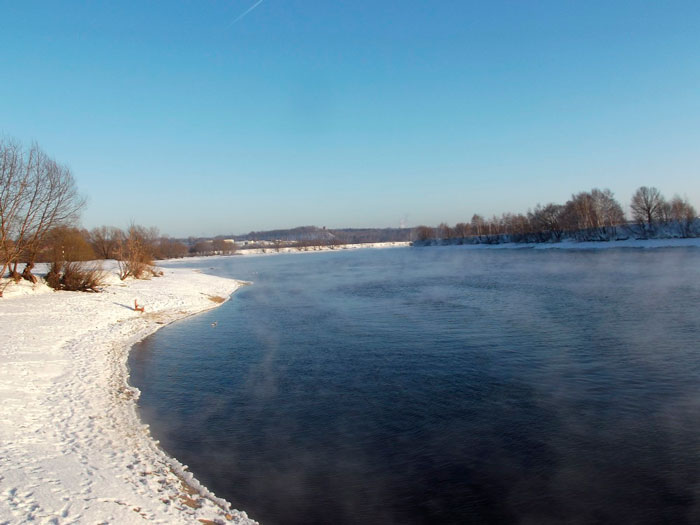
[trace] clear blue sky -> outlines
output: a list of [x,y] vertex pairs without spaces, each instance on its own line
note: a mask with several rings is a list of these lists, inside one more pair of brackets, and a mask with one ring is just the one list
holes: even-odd
[[51,156],[69,165],[89,202],[82,224],[126,226],[131,220],[176,236],[221,234],[309,224],[332,227],[396,226],[468,221],[473,213],[525,212],[539,202],[563,202],[574,192],[608,186],[625,206],[638,185],[655,185],[668,197],[679,192],[700,208],[700,2],[542,1],[354,1],[234,0],[226,2],[0,2],[0,132],[27,143],[35,139]]

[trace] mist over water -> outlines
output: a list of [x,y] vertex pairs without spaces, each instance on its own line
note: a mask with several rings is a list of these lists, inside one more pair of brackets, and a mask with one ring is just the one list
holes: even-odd
[[481,250],[446,247],[212,259],[189,263],[208,272],[253,281],[220,308],[166,327],[137,346],[130,356],[131,383],[141,389],[140,409],[164,449],[186,464],[206,486],[264,524],[363,523],[699,523],[700,513],[700,250],[691,248],[587,251]]

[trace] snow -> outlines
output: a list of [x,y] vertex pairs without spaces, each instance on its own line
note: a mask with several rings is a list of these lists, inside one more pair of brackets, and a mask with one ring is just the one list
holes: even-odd
[[566,241],[559,243],[535,245],[537,249],[545,249],[550,248],[587,250],[606,249],[633,248],[642,248],[646,249],[661,248],[686,247],[700,247],[700,238],[668,238],[666,239],[631,239],[603,242],[598,242],[590,241],[586,242]]
[[289,247],[280,247],[279,250],[273,247],[263,248],[251,248],[253,249],[242,248],[235,251],[236,255],[270,255],[278,253],[309,253],[331,251],[354,250],[360,249],[377,248],[405,247],[410,246],[410,242],[384,242],[370,243],[348,244],[321,246]]
[[[54,292],[44,285],[10,284],[0,302],[0,489],[0,523],[141,523],[145,520],[165,524],[192,523],[254,523],[242,512],[232,510],[227,502],[206,490],[182,464],[164,453],[139,419],[135,403],[140,392],[128,385],[127,357],[130,347],[165,324],[219,305],[211,297],[228,297],[242,284],[238,281],[205,275],[189,269],[165,269],[164,276],[144,281],[119,281],[111,268],[110,283],[102,293]],[[133,310],[134,300],[146,307],[143,315]]]
[[444,247],[464,249],[468,250],[521,249],[549,250],[553,249],[564,250],[596,250],[630,248],[643,249],[650,249],[684,247],[695,247],[700,248],[700,238],[666,238],[664,239],[630,239],[614,241],[577,241],[569,239],[558,242],[528,243],[505,242],[498,244],[460,244],[452,243],[428,245],[423,248],[436,247]]

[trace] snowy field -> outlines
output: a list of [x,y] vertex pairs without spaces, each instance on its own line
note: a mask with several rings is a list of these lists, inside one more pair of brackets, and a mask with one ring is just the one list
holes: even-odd
[[[43,284],[34,286],[25,282],[10,286],[0,300],[0,499],[0,524],[31,523],[61,524],[76,523],[254,523],[243,513],[231,509],[228,503],[209,492],[183,466],[162,451],[137,416],[136,401],[140,392],[127,386],[127,357],[130,346],[165,324],[217,306],[216,298],[227,298],[242,284],[237,281],[205,275],[188,269],[167,269],[164,276],[145,281],[119,281],[113,271],[103,293],[54,292]],[[145,314],[133,310],[134,300],[145,307]]]

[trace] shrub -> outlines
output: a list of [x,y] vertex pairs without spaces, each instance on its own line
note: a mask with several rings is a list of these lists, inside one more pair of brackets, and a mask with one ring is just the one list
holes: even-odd
[[118,267],[119,278],[123,280],[130,276],[139,279],[144,279],[154,275],[154,240],[157,236],[157,232],[154,228],[148,229],[132,224],[127,232],[121,234],[116,249],[116,256]]
[[100,292],[100,287],[104,285],[105,278],[105,274],[100,265],[87,265],[81,262],[69,261],[71,262],[56,262],[52,263],[46,277],[46,281],[48,285],[56,290],[95,292]]
[[61,289],[62,263],[56,262],[52,262],[50,266],[49,270],[45,278],[47,285],[52,288],[56,290]]

